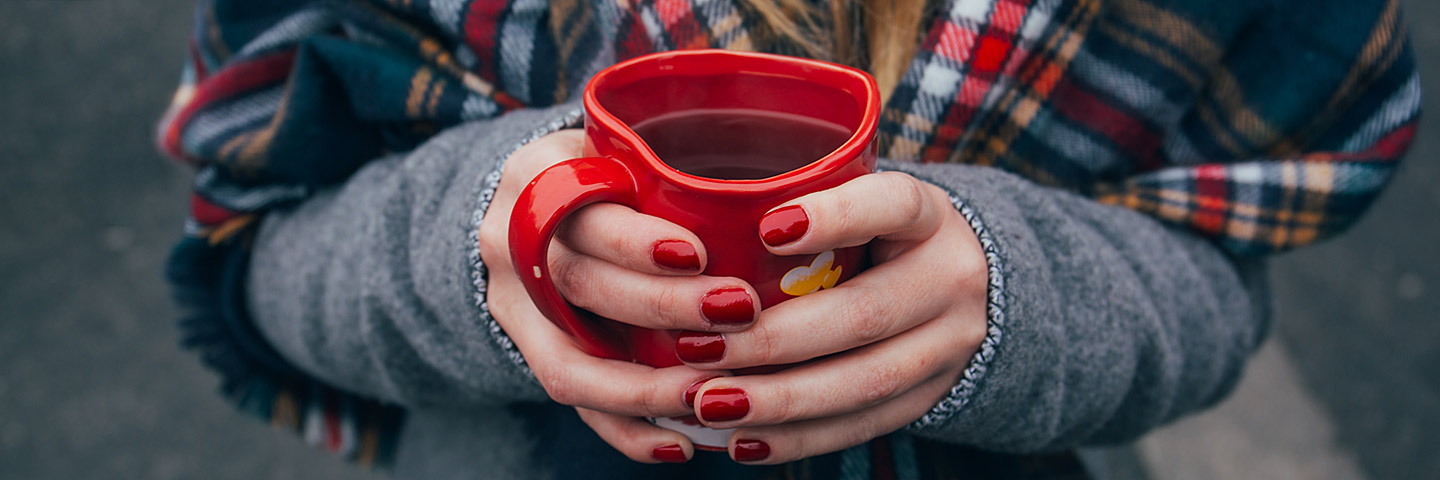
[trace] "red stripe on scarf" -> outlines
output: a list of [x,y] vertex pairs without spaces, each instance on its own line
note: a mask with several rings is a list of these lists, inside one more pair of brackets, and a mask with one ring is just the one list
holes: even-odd
[[963,64],[971,55],[971,49],[977,37],[977,32],[954,23],[945,23],[939,30],[938,36],[934,38],[934,42],[928,49],[945,57]]
[[197,222],[204,226],[211,227],[219,225],[230,219],[239,215],[239,212],[224,208],[209,201],[197,193],[191,193],[190,209],[191,217]]
[[496,69],[497,59],[498,30],[502,14],[508,6],[508,0],[475,0],[469,5],[463,25],[464,42],[473,52],[478,60],[475,73],[487,81],[498,84],[498,77]]
[[334,452],[339,452],[343,446],[343,435],[341,429],[341,421],[338,403],[335,395],[326,395],[324,406],[326,433],[326,446],[329,451]]
[[1019,29],[1027,13],[1029,1],[1025,0],[1002,0],[996,3],[991,19],[993,28],[1001,30],[1013,36]]
[[1368,151],[1371,155],[1379,157],[1372,159],[1387,162],[1394,162],[1407,150],[1414,138],[1417,122],[1413,120],[1411,122],[1378,140]]
[[980,44],[976,49],[975,55],[971,63],[972,73],[982,73],[989,77],[991,77],[1000,70],[1012,47],[1012,42],[994,34],[988,34],[980,39]]
[[1414,139],[1417,122],[1413,120],[1387,134],[1379,139],[1367,149],[1359,152],[1343,153],[1322,152],[1304,156],[1303,159],[1314,161],[1342,161],[1372,163],[1394,163],[1408,148]]
[[209,73],[201,55],[198,44],[192,39],[188,42],[190,59],[191,64],[194,74],[194,82],[197,83],[204,81]]
[[194,95],[189,102],[168,125],[163,139],[162,146],[167,154],[175,158],[194,164],[196,160],[187,156],[182,149],[181,140],[181,133],[184,127],[199,110],[217,101],[269,84],[281,82],[289,75],[296,56],[296,49],[289,49],[253,59],[239,64],[229,65],[218,71],[216,75],[196,84]]
[[878,438],[872,439],[869,443],[871,454],[871,480],[895,480],[898,474],[895,461],[890,448],[890,436],[883,436]]
[[639,10],[632,6],[626,19],[621,22],[623,34],[618,37],[622,39],[617,53],[618,60],[626,60],[653,52],[655,48],[649,37]]
[[1225,165],[1210,164],[1196,167],[1195,192],[1195,209],[1192,215],[1191,224],[1200,231],[1211,233],[1221,233],[1226,214],[1229,210],[1227,197],[1228,193],[1228,176]]
[[677,50],[708,48],[710,44],[710,40],[696,17],[693,6],[689,0],[661,0],[656,2],[655,6],[657,14],[669,34],[670,40]]
[[1068,77],[1064,77],[1056,87],[1051,97],[1055,110],[1078,124],[1107,138],[1140,162],[1139,166],[1141,171],[1151,171],[1161,166],[1160,149],[1163,140],[1160,135],[1135,117],[1118,110],[1110,104],[1093,95],[1090,91],[1076,84]]

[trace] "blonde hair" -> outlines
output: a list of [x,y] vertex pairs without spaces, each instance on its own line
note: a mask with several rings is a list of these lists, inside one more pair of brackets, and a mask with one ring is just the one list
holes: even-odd
[[867,70],[875,77],[882,93],[882,99],[887,100],[904,73],[920,41],[921,24],[926,15],[927,0],[829,0],[828,11],[813,7],[804,0],[743,0],[742,4],[754,12],[761,21],[754,32],[761,37],[779,38],[797,45],[809,56]]

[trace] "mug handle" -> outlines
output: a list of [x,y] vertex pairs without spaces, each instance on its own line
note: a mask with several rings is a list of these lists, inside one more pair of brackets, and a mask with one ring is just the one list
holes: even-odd
[[621,360],[633,360],[626,341],[619,332],[583,319],[581,313],[561,296],[550,277],[548,262],[548,248],[560,222],[581,207],[600,202],[610,202],[635,207],[637,195],[636,184],[632,173],[624,163],[612,157],[586,157],[563,161],[544,170],[531,181],[518,197],[509,223],[509,245],[512,262],[519,278],[541,313],[569,335],[583,351],[593,356]]

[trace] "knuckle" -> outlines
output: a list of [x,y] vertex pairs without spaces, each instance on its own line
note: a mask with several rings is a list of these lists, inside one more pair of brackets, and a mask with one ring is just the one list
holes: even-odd
[[774,424],[786,423],[797,419],[801,413],[797,407],[800,403],[796,401],[794,393],[791,389],[785,388],[778,388],[766,396],[772,398],[767,409],[771,410],[770,414],[765,416],[772,419]]
[[617,205],[603,202],[584,206],[561,225],[562,236],[570,243],[577,243],[585,245],[599,253],[628,252],[629,242],[622,228],[615,226],[622,223],[616,221],[615,209]]
[[793,435],[783,444],[788,444],[788,447],[784,448],[782,453],[784,461],[788,461],[802,458],[806,458],[823,453],[814,451],[816,447],[813,442],[814,436],[810,435]]
[[603,230],[604,245],[608,252],[624,263],[632,263],[637,265],[648,266],[650,259],[649,245],[647,241],[626,228],[632,223],[624,211],[629,208],[615,204],[605,204],[612,220],[622,220],[605,222]]
[[864,412],[854,416],[854,424],[855,428],[851,430],[852,436],[841,448],[846,448],[864,443],[876,437],[884,431],[879,417],[871,412]]
[[492,317],[505,328],[514,313],[517,306],[515,291],[511,284],[507,282],[492,281],[486,294],[486,304]]
[[564,369],[536,369],[535,373],[543,388],[552,400],[563,405],[577,406],[578,395],[572,377],[566,373]]
[[587,287],[589,283],[590,271],[583,264],[584,262],[575,254],[569,252],[556,255],[552,249],[552,259],[550,267],[551,274],[555,284],[561,291],[569,302],[581,308],[593,307]]
[[855,339],[861,342],[860,344],[868,344],[885,338],[889,332],[889,323],[886,319],[886,308],[883,301],[872,294],[854,295],[851,306],[848,310],[849,319],[848,323],[850,331]]
[[906,387],[912,388],[922,384],[926,378],[946,368],[952,358],[961,357],[960,355],[948,355],[941,352],[935,355],[915,355],[905,358],[904,369],[899,372],[908,374],[902,377],[907,383]]
[[657,384],[652,382],[648,382],[639,388],[633,390],[635,398],[631,399],[632,404],[648,415],[655,416],[664,409],[662,407],[663,403],[659,398],[659,389]]
[[659,321],[666,326],[680,328],[684,327],[682,320],[684,309],[680,306],[679,296],[675,289],[667,286],[654,290],[655,296],[650,305],[651,318]]
[[544,167],[539,160],[541,156],[536,153],[537,147],[533,144],[529,144],[516,150],[506,159],[506,163],[502,172],[502,181],[506,181],[511,186],[521,188],[537,175]]
[[891,192],[895,192],[896,197],[897,218],[903,221],[905,225],[913,225],[923,218],[925,211],[927,197],[921,189],[921,185],[910,177],[897,174],[891,182]]
[[[750,347],[750,354],[747,363],[752,363],[758,365],[769,365],[781,360],[777,358],[779,350],[778,332],[772,327],[763,322],[756,322],[752,328],[742,334],[746,337],[746,342]],[[732,339],[736,335],[732,334]]]
[[826,202],[830,205],[829,209],[828,222],[834,225],[834,231],[847,232],[854,231],[863,218],[863,207],[854,196],[849,195],[827,194]]
[[499,221],[483,222],[479,230],[479,246],[482,259],[486,264],[497,266],[509,264],[509,258],[507,233],[504,228],[498,225]]
[[861,404],[867,406],[874,405],[891,398],[900,391],[907,376],[904,372],[904,367],[895,363],[881,362],[871,367],[867,379],[859,390]]

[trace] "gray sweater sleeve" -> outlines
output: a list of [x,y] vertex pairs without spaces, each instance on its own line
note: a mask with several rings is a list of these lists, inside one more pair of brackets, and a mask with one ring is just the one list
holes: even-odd
[[1006,452],[1032,452],[1127,441],[1180,416],[1216,403],[1235,387],[1247,358],[1263,341],[1268,325],[1263,263],[1229,258],[1208,241],[1130,210],[1100,204],[1066,192],[1041,186],[995,168],[955,165],[899,165],[887,163],[881,166],[904,171],[950,191],[953,201],[979,235],[989,263],[989,334],[961,379],[941,403],[909,427],[911,432],[925,437]]
[[475,122],[449,129],[412,152],[371,161],[340,186],[320,192],[291,209],[268,213],[256,237],[247,282],[247,300],[258,329],[284,357],[302,370],[340,388],[407,406],[480,405],[546,398],[516,350],[490,316],[484,302],[486,274],[478,252],[478,226],[499,177],[503,160],[523,143],[573,123],[579,116],[578,107],[568,105],[545,110],[512,112],[496,120]]

